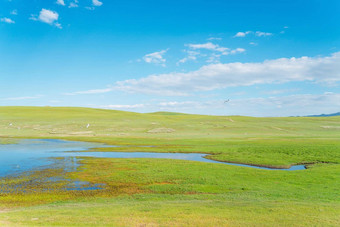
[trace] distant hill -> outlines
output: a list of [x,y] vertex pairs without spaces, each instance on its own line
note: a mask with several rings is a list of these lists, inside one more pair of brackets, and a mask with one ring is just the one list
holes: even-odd
[[327,114],[315,115],[309,115],[305,117],[329,117],[336,116],[340,116],[340,112],[336,112],[338,113]]

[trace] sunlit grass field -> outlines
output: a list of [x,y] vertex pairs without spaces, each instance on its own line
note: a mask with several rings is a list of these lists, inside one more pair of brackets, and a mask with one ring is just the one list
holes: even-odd
[[[96,149],[102,151],[139,152],[190,152],[211,154],[209,158],[222,161],[283,168],[296,164],[306,164],[309,169],[300,171],[277,171],[263,170],[218,164],[178,160],[156,159],[114,159],[84,158],[77,172],[66,173],[57,168],[28,173],[17,178],[8,178],[0,180],[0,188],[19,182],[27,182],[27,193],[15,192],[0,194],[0,224],[10,226],[45,225],[82,226],[88,225],[129,226],[340,226],[340,117],[313,117],[259,118],[236,116],[210,116],[169,113],[164,112],[145,114],[100,109],[36,107],[0,107],[0,143],[13,143],[22,138],[49,138],[101,142],[113,145],[125,145],[120,147]],[[63,183],[50,182],[46,185],[33,184],[38,179],[61,175],[66,179],[74,179],[104,185],[102,190],[90,191],[62,191]]]

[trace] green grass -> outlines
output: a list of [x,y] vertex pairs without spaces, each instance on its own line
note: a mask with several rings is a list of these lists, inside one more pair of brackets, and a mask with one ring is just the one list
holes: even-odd
[[[0,194],[0,224],[19,226],[36,225],[55,225],[78,226],[90,225],[139,226],[340,226],[340,179],[340,117],[318,118],[297,117],[285,118],[257,118],[237,116],[209,116],[159,112],[144,114],[97,109],[76,108],[28,107],[0,107],[0,143],[14,143],[19,138],[52,138],[87,141],[102,142],[114,145],[130,145],[116,148],[103,148],[95,149],[101,151],[195,152],[212,154],[208,157],[217,160],[277,167],[288,167],[293,164],[308,163],[308,170],[290,172],[261,170],[227,165],[175,160],[153,159],[111,159],[85,158],[78,172],[66,173],[57,168],[24,175],[20,178],[1,180],[0,187],[18,184],[18,182],[33,182],[37,179],[58,175],[62,175],[65,179],[76,179],[90,182],[92,184],[105,183],[103,190],[83,192],[62,190],[65,185],[61,182],[50,182],[35,186],[27,183],[32,190],[25,194],[16,192]],[[172,129],[168,134],[162,130],[157,133],[149,133],[149,130]],[[141,145],[151,145],[155,147],[137,147]],[[49,187],[51,191],[43,191],[44,187]]]

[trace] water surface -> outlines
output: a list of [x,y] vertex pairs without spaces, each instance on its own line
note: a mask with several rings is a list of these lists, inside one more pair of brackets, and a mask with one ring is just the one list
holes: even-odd
[[[92,148],[105,147],[115,147],[99,143],[95,143],[74,141],[69,141],[53,139],[25,139],[16,144],[8,144],[0,145],[0,177],[8,175],[45,167],[53,163],[53,161],[49,158],[58,157],[86,157],[109,158],[154,158],[177,159],[203,162],[225,164],[259,169],[292,171],[293,170],[301,170],[305,169],[305,165],[297,165],[287,169],[277,169],[241,164],[231,163],[216,161],[204,158],[207,154],[193,153],[163,153],[141,152],[92,152],[87,150]],[[71,171],[76,169],[78,165],[76,161],[72,161],[69,165],[66,163],[65,168],[69,168]]]

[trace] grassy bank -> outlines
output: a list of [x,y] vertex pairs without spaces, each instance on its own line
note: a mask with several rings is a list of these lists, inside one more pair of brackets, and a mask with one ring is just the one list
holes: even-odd
[[[0,107],[0,143],[12,143],[17,138],[55,138],[73,140],[92,141],[125,146],[113,148],[101,148],[96,150],[128,152],[133,151],[172,152],[196,152],[212,154],[208,157],[216,160],[279,167],[287,167],[293,164],[308,163],[308,169],[294,172],[261,170],[227,165],[175,160],[149,159],[110,159],[86,158],[82,160],[83,164],[77,172],[66,173],[57,169],[29,174],[18,179],[1,180],[0,186],[21,181],[31,182],[35,178],[62,175],[67,179],[75,179],[89,182],[93,184],[104,184],[103,190],[91,192],[69,191],[62,190],[63,184],[50,183],[51,190],[47,192],[38,187],[28,193],[3,193],[0,197],[0,223],[8,225],[68,225],[165,226],[216,226],[225,225],[238,226],[242,225],[253,226],[340,226],[339,176],[340,170],[340,117],[320,118],[258,118],[235,116],[210,116],[160,113],[144,114],[97,109],[37,107]],[[145,145],[153,147],[139,147]]]

